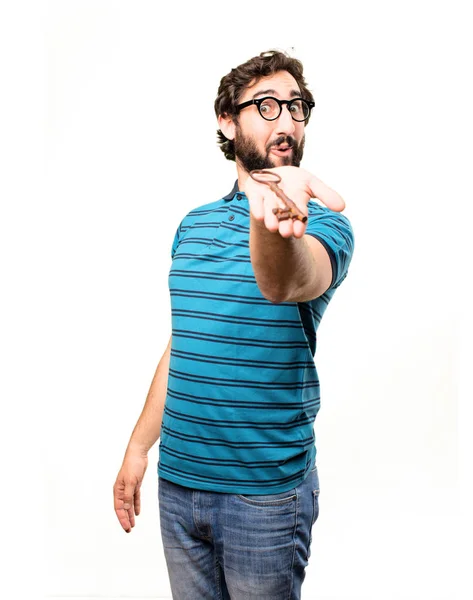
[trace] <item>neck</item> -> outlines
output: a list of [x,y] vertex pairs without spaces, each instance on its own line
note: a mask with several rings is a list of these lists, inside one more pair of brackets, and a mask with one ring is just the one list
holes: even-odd
[[238,183],[238,187],[240,191],[243,190],[245,183],[249,176],[249,174],[241,165],[237,158],[236,163],[237,171]]

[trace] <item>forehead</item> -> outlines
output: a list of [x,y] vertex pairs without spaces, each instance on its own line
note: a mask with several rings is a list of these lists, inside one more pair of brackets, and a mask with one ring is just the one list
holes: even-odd
[[288,98],[300,95],[300,89],[294,77],[288,71],[280,71],[275,74],[252,81],[243,91],[242,95],[238,101],[241,102],[257,97],[260,93],[273,96],[280,98]]

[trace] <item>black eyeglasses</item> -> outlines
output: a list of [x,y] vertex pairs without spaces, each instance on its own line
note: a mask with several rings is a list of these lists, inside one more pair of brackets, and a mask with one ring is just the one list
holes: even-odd
[[291,100],[282,100],[272,97],[264,97],[262,98],[254,99],[240,104],[236,106],[238,112],[244,108],[254,104],[257,106],[260,114],[265,120],[271,121],[277,119],[281,113],[283,104],[286,104],[293,120],[300,122],[305,121],[309,118],[311,109],[315,106],[315,103],[301,98],[295,98]]

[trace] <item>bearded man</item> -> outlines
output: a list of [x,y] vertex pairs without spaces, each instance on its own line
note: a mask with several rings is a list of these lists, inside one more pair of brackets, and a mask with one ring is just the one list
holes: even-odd
[[[147,465],[147,452],[160,436],[158,478],[161,535],[174,599],[298,600],[309,559],[313,525],[318,518],[320,489],[316,458],[314,423],[320,404],[319,381],[314,361],[317,328],[331,298],[346,276],[354,248],[353,228],[341,212],[345,206],[343,199],[314,175],[301,168],[305,135],[314,101],[304,79],[301,61],[273,50],[260,55],[235,68],[222,78],[215,103],[219,144],[226,158],[236,162],[237,179],[230,194],[192,209],[181,221],[172,244],[169,283],[172,311],[172,336],[158,366],[142,414],[133,432],[114,489],[115,511],[124,530],[130,532],[140,511],[140,488]],[[296,212],[289,211],[275,190],[251,177],[250,172],[264,169],[279,181],[279,188],[296,204]]]

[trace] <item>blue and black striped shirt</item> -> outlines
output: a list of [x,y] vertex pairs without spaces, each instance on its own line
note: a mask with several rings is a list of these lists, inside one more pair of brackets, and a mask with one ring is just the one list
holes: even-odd
[[309,216],[306,233],[315,237],[324,245],[330,257],[333,276],[330,288],[321,296],[311,301],[272,303],[264,298],[257,285],[251,263],[249,245],[250,217],[248,198],[239,190],[236,182],[232,192],[223,198],[190,211],[182,221],[176,233],[172,248],[172,263],[169,275],[172,316],[172,339],[168,383],[159,448],[158,473],[160,477],[190,488],[219,492],[249,494],[270,494],[286,491],[300,484],[314,464],[316,455],[314,423],[320,404],[319,382],[314,361],[318,325],[336,289],[346,276],[354,246],[353,230],[347,218],[311,200],[308,206]]

